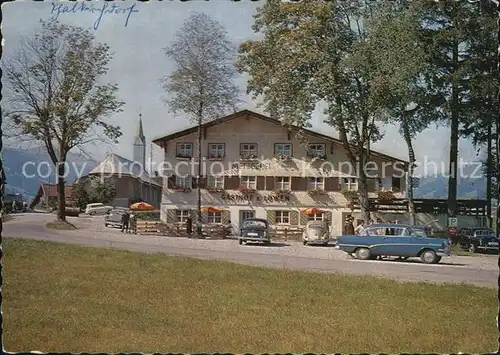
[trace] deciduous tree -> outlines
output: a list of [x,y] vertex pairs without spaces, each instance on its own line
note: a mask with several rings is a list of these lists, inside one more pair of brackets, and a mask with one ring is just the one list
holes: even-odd
[[175,36],[173,41],[165,50],[165,54],[175,65],[175,70],[161,80],[167,95],[165,102],[174,114],[182,114],[189,118],[198,125],[197,157],[198,163],[197,190],[198,194],[197,235],[201,236],[201,186],[200,181],[202,173],[201,168],[201,159],[202,123],[222,116],[232,111],[236,111],[239,93],[234,81],[237,74],[234,64],[236,49],[231,42],[224,27],[215,20],[203,13],[194,13],[184,23]]
[[401,4],[360,1],[355,3],[338,1],[328,2],[305,0],[298,3],[288,3],[274,0],[270,0],[256,12],[254,30],[262,35],[263,39],[244,43],[240,48],[240,70],[249,73],[248,91],[258,98],[262,98],[265,106],[283,120],[301,126],[309,126],[309,120],[319,103],[325,106],[326,121],[338,132],[348,157],[358,176],[359,198],[363,218],[367,223],[370,217],[368,203],[367,176],[364,168],[371,158],[371,143],[383,137],[376,123],[388,119],[387,103],[380,98],[383,89],[374,90],[383,84],[384,77],[373,63],[379,59],[376,46],[368,40],[372,29],[368,20],[388,13]]
[[106,122],[105,118],[120,111],[123,103],[116,98],[118,87],[114,84],[103,84],[103,77],[107,72],[112,56],[108,44],[96,43],[94,34],[87,29],[51,22],[42,22],[42,29],[31,38],[25,38],[17,52],[4,62],[4,77],[7,90],[4,99],[7,110],[6,118],[13,122],[19,133],[43,143],[58,173],[58,220],[65,220],[65,198],[64,189],[65,163],[68,152],[72,149],[97,139],[102,140],[107,138],[115,140],[121,135],[120,128]]

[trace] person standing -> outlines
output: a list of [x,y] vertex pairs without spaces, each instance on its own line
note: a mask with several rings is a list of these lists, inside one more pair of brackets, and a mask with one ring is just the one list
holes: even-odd
[[187,233],[189,238],[191,237],[192,231],[192,221],[191,217],[188,217],[186,220],[185,225],[186,223],[186,233]]
[[126,232],[127,233],[129,232],[129,228],[130,216],[128,212],[126,210],[122,215],[122,233]]
[[352,216],[348,216],[346,219],[346,221],[344,227],[344,235],[354,235],[355,233]]

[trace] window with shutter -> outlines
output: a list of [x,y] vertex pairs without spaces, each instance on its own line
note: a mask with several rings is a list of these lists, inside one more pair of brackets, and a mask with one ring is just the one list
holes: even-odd
[[265,177],[263,176],[258,176],[257,179],[256,189],[259,190],[264,190],[265,186]]
[[266,177],[265,176],[266,182],[266,190],[274,190],[275,186],[274,188],[274,177],[270,176]]
[[167,209],[167,214],[166,212],[167,219],[167,223],[175,223],[176,221],[176,210],[174,209]]
[[302,214],[300,214],[300,224],[301,226],[305,226],[307,224],[308,220],[308,215]]
[[291,190],[294,191],[305,191],[306,189],[306,178],[300,177],[292,177],[291,184]]
[[400,191],[401,189],[401,178],[392,177],[392,187],[393,191]]
[[276,218],[275,211],[271,210],[268,210],[267,213],[267,219],[268,223],[272,225],[276,224]]
[[230,211],[228,210],[224,210],[222,213],[221,220],[222,224],[228,224],[230,219]]
[[238,189],[239,185],[239,177],[237,176],[225,176],[224,179],[224,189],[230,190],[234,190]]

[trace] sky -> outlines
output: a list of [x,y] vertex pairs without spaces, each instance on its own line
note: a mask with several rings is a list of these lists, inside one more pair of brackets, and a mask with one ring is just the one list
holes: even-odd
[[[56,19],[60,22],[87,28],[95,32],[96,41],[108,43],[114,55],[105,80],[119,85],[118,98],[126,103],[122,112],[110,118],[108,122],[119,125],[123,134],[118,144],[102,146],[92,145],[86,147],[85,151],[91,154],[97,162],[107,154],[113,152],[132,159],[132,144],[138,128],[138,115],[142,113],[144,129],[147,141],[189,127],[190,123],[186,118],[174,116],[162,100],[165,95],[159,80],[176,69],[161,50],[169,44],[184,21],[192,12],[204,12],[218,21],[227,29],[230,38],[236,45],[258,36],[251,29],[254,11],[264,2],[248,1],[213,0],[209,1],[187,1],[137,2],[121,1],[116,3],[123,11],[119,13],[105,14],[99,19],[99,12],[84,11],[62,12],[61,4],[72,7],[74,3],[45,1],[41,2],[16,1],[2,4],[3,16],[4,55],[7,59],[18,47],[22,37],[32,36],[40,27],[40,20]],[[417,136],[414,142],[417,160],[424,164],[432,161],[447,168],[449,149],[449,128],[433,126]],[[384,126],[384,139],[371,146],[377,151],[403,159],[408,159],[407,147],[396,126]],[[236,79],[244,103],[241,108],[264,113],[246,92],[246,79],[242,76]],[[477,162],[476,150],[468,140],[461,140],[459,144],[459,158],[466,162]],[[337,137],[336,132],[323,122],[323,117],[318,109],[311,122],[314,130]],[[161,148],[153,146],[153,160],[159,162],[162,158]],[[96,8],[103,8],[103,1],[87,2]],[[9,140],[6,145],[15,146],[20,144]],[[150,144],[146,153],[150,158]]]

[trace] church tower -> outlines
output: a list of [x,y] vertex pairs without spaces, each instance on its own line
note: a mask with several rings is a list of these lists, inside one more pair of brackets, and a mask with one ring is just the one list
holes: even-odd
[[139,114],[139,123],[138,132],[134,139],[133,152],[133,162],[141,164],[143,170],[146,170],[146,140],[144,134],[142,122],[142,114]]

